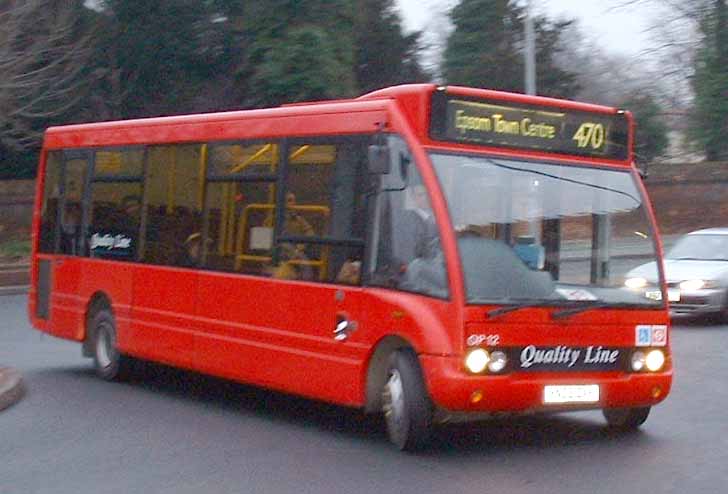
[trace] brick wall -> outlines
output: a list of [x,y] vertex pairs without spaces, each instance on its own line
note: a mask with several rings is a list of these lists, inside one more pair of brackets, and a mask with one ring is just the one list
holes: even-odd
[[35,182],[32,180],[16,180],[12,181],[0,181],[0,240],[10,238],[15,238],[29,235],[30,230],[35,189]]
[[701,228],[728,226],[728,163],[700,163],[684,165],[665,165],[655,166],[649,170],[649,176],[645,182],[657,219],[660,230],[663,235],[683,234]]

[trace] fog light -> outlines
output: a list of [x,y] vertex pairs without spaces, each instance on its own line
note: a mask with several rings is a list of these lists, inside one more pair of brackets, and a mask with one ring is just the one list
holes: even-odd
[[651,392],[651,395],[653,399],[657,399],[658,398],[662,395],[662,391],[660,387],[654,387]]
[[501,372],[506,366],[507,362],[507,357],[505,353],[501,351],[493,351],[490,356],[490,360],[488,364],[488,368],[490,372],[497,373]]
[[475,404],[483,400],[483,393],[481,390],[477,390],[471,394],[471,398],[470,399],[471,403]]
[[637,351],[632,354],[631,362],[631,366],[633,371],[638,372],[642,370],[645,366],[646,358],[643,352]]
[[659,350],[651,350],[647,355],[645,360],[645,364],[648,370],[655,372],[660,370],[663,366],[665,362],[665,356],[663,352]]
[[478,348],[471,351],[467,356],[465,360],[465,365],[468,370],[473,373],[477,374],[483,372],[486,368],[490,360],[490,356],[486,350]]

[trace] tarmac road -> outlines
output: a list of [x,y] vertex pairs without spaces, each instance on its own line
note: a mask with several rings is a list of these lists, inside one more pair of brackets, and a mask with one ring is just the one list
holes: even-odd
[[608,432],[598,411],[547,417],[531,417],[441,428],[430,448],[416,455],[398,453],[387,443],[380,420],[362,417],[361,413],[158,366],[146,365],[127,383],[105,383],[94,376],[90,360],[81,358],[79,345],[42,335],[28,327],[24,296],[0,297],[0,362],[22,371],[28,391],[23,400],[0,413],[0,494],[171,493],[455,493],[608,493],[635,492],[695,494],[724,492],[728,481],[728,421],[725,414],[728,409],[728,327],[699,323],[677,326],[672,333],[677,373],[672,394],[665,403],[655,408],[641,432],[622,436]]

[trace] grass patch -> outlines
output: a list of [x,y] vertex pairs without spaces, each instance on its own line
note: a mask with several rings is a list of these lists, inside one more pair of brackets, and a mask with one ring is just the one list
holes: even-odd
[[22,240],[8,240],[0,243],[0,261],[15,261],[29,258],[31,253],[31,243],[30,239],[24,239]]

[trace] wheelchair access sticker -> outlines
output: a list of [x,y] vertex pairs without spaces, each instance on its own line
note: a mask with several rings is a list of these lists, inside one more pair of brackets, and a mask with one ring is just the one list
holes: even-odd
[[635,345],[639,347],[654,346],[666,346],[667,342],[667,326],[663,325],[637,325],[635,328],[635,334],[636,336]]

